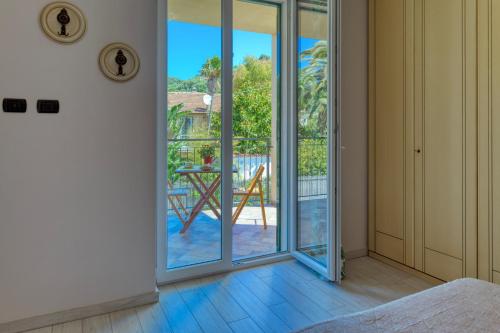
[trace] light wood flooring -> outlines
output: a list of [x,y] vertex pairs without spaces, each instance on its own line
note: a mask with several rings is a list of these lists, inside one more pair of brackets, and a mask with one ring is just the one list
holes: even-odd
[[159,304],[119,312],[38,330],[30,333],[140,333],[192,333],[198,332],[213,333],[236,332],[246,333],[275,332],[280,333],[293,331],[320,321],[370,308],[434,286],[432,283],[410,274],[396,269],[373,259],[365,257],[347,262],[347,277],[340,286],[326,282],[313,272],[295,261],[289,261],[211,277],[179,283],[160,288],[161,294]]

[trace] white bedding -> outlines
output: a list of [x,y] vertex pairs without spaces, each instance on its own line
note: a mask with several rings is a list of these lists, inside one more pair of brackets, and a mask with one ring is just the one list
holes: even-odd
[[300,331],[300,333],[308,333],[347,332],[351,333],[364,332],[441,332],[445,333],[474,332],[500,332],[500,286],[486,282],[472,279],[461,279],[401,299],[360,313],[337,318],[327,322],[321,323]]

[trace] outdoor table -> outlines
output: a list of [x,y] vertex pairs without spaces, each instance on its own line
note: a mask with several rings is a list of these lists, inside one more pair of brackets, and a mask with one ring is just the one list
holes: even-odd
[[[194,164],[192,168],[181,167],[175,171],[175,172],[187,178],[192,185],[196,192],[200,193],[200,198],[194,206],[180,233],[184,234],[196,218],[202,211],[204,206],[208,205],[217,218],[221,221],[221,216],[218,209],[221,209],[221,205],[215,194],[221,183],[221,171],[220,167],[210,167],[210,169]],[[202,174],[217,174],[217,176],[209,186],[202,180],[200,176]],[[237,169],[233,166],[233,173],[237,173]]]

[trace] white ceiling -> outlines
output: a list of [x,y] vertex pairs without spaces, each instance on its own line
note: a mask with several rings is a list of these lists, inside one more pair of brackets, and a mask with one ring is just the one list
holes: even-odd
[[[277,33],[278,17],[278,6],[259,4],[241,1],[234,1],[234,28],[240,30],[271,34],[275,35]],[[221,0],[170,0],[168,3],[168,18],[170,20],[215,26],[221,26]],[[328,23],[326,14],[307,10],[302,10],[300,13],[301,31],[300,32],[303,37],[318,39],[326,39],[327,29]]]

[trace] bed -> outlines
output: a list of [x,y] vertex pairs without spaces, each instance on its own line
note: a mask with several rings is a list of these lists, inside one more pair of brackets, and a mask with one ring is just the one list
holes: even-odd
[[433,288],[366,311],[333,319],[299,331],[301,333],[334,333],[347,332],[351,333],[366,332],[441,332],[445,333],[470,332],[500,332],[500,286],[486,282],[473,279],[461,279]]

